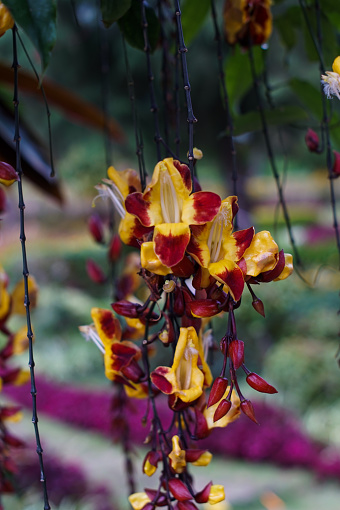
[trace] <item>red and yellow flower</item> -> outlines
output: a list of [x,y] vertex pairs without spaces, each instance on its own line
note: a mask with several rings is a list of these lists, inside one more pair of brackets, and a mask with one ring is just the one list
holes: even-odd
[[254,233],[253,227],[232,233],[233,227],[233,219],[238,209],[237,201],[237,197],[231,196],[222,201],[220,208],[214,219],[201,227],[193,227],[193,234],[187,249],[188,253],[203,267],[202,271],[201,286],[206,287],[210,284],[209,274],[216,279],[216,280],[225,285],[235,301],[239,300],[242,294],[244,286],[244,275],[238,264],[242,257],[246,249],[250,246]]
[[272,16],[270,8],[271,4],[271,0],[226,0],[224,7],[224,22],[225,34],[227,42],[232,45],[239,43],[244,47],[248,47],[251,45],[261,45],[267,41],[271,34],[272,30]]
[[194,401],[202,395],[204,382],[204,375],[202,371],[198,366],[199,362],[199,342],[196,331],[192,326],[185,328],[180,328],[180,334],[175,351],[172,367],[162,366],[157,367],[151,374],[151,379],[154,385],[164,393],[175,397],[175,402],[179,399],[186,404]]
[[154,273],[163,275],[169,273],[169,269],[181,262],[183,258],[190,239],[191,234],[189,225],[202,225],[214,218],[219,209],[221,201],[220,197],[214,193],[201,191],[191,194],[192,186],[189,168],[185,165],[171,158],[167,158],[156,165],[151,182],[143,193],[136,192],[128,195],[125,202],[126,210],[138,218],[144,227],[154,227],[152,242],[143,243],[141,247],[141,256],[142,266]]

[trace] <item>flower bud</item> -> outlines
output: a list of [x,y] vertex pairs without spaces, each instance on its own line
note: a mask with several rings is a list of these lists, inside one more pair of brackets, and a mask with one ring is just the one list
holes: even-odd
[[259,298],[255,298],[254,300],[253,298],[252,304],[253,308],[261,315],[264,317],[265,317],[264,307],[263,303]]
[[86,263],[86,267],[87,273],[90,279],[94,282],[100,284],[104,283],[106,280],[106,276],[98,264],[92,259],[88,259]]
[[319,137],[316,132],[309,128],[305,136],[305,140],[307,147],[308,148],[310,152],[319,152]]
[[334,157],[334,161],[332,171],[332,177],[335,178],[339,177],[340,175],[340,153],[336,151],[333,151]]
[[210,299],[199,299],[201,300],[196,300],[189,303],[189,308],[193,316],[200,318],[211,317],[218,314],[220,311],[217,301]]
[[115,234],[112,238],[109,245],[108,253],[108,257],[110,262],[116,262],[119,258],[121,254],[122,246],[122,244],[120,238],[118,234]]
[[206,419],[202,412],[199,409],[195,408],[195,435],[197,439],[203,439],[207,437],[210,433]]
[[163,285],[163,290],[165,293],[169,293],[173,292],[176,286],[176,284],[174,280],[166,280],[164,284]]
[[176,478],[173,478],[168,481],[168,483],[170,491],[175,498],[179,501],[188,501],[192,499],[193,497],[190,492],[187,486],[181,480]]
[[229,355],[233,363],[236,370],[244,363],[244,342],[239,340],[232,340],[229,345],[228,352]]
[[103,223],[101,217],[97,214],[93,214],[89,217],[88,222],[88,228],[94,240],[99,243],[103,243],[104,239],[103,227]]
[[211,389],[209,396],[207,407],[208,408],[218,402],[223,396],[226,390],[228,385],[228,381],[226,378],[222,377],[217,377],[214,382]]
[[256,419],[254,410],[252,404],[250,400],[243,400],[240,405],[241,411],[249,418],[255,423],[258,424],[257,420]]
[[0,183],[6,186],[10,186],[11,185],[16,181],[18,180],[18,176],[15,170],[12,166],[5,162],[1,161],[0,164]]
[[112,307],[115,312],[120,315],[131,318],[137,318],[139,317],[138,312],[138,308],[140,308],[140,304],[130,302],[126,300],[120,300],[115,303],[111,304]]
[[232,405],[230,400],[225,399],[221,401],[221,402],[218,406],[214,414],[213,421],[214,422],[218,421],[219,420],[225,416],[229,411]]
[[271,394],[277,393],[277,390],[272,386],[268,383],[261,377],[255,373],[251,373],[247,375],[246,380],[249,385],[254,389],[259,392]]

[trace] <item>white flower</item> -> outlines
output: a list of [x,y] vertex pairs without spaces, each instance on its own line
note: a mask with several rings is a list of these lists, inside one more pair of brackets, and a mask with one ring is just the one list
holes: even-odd
[[337,97],[340,101],[340,55],[334,61],[332,67],[332,71],[326,71],[326,74],[321,76],[322,77],[321,84],[322,82],[324,92],[328,99],[331,99],[333,95]]

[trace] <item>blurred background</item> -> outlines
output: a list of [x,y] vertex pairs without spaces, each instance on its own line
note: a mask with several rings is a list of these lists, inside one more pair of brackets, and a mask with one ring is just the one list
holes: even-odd
[[[84,341],[77,326],[91,323],[90,311],[93,306],[109,308],[113,297],[110,283],[97,284],[90,279],[85,264],[92,258],[106,274],[109,270],[106,247],[95,243],[88,230],[96,184],[106,177],[108,162],[119,170],[138,167],[122,37],[117,23],[107,30],[102,26],[99,5],[89,0],[58,0],[58,38],[44,79],[53,83],[49,99],[56,178],[49,178],[47,117],[42,99],[30,87],[20,92],[20,116],[24,126],[23,140],[31,149],[24,186],[26,210],[26,229],[29,270],[39,285],[38,305],[33,314],[39,421],[53,509],[128,509],[123,471],[124,459],[118,444],[112,442],[110,403],[114,391],[104,376],[102,356],[95,346]],[[275,29],[267,45],[254,51],[258,70],[265,73],[268,87],[261,89],[264,101],[269,93],[274,112],[269,121],[269,132],[302,264],[288,280],[260,286],[257,293],[265,305],[265,320],[252,309],[250,296],[236,312],[239,336],[245,343],[247,367],[263,376],[280,391],[276,396],[260,397],[248,388],[261,426],[248,422],[244,416],[211,441],[211,451],[219,452],[209,468],[209,477],[226,485],[227,509],[248,510],[315,510],[322,505],[329,510],[339,508],[340,466],[340,393],[338,360],[339,338],[339,275],[325,154],[310,153],[304,140],[308,127],[318,131],[322,114],[319,65],[296,2],[277,2],[272,8]],[[224,45],[226,78],[236,133],[235,142],[238,169],[239,229],[254,225],[257,230],[270,230],[284,252],[291,251],[259,119],[247,116],[258,108],[247,53]],[[202,189],[218,192],[224,198],[232,193],[230,146],[226,134],[226,118],[221,97],[216,43],[211,15],[190,10],[192,2],[183,2],[183,20],[194,113],[198,120],[194,134],[195,146],[203,150],[204,158],[196,164]],[[3,397],[23,404],[24,419],[10,427],[32,447],[20,453],[21,497],[6,496],[3,501],[5,509],[33,509],[42,506],[31,418],[29,385],[4,392]],[[146,170],[150,176],[157,161],[145,53],[127,44],[128,61],[135,86],[135,104],[143,136]],[[0,226],[1,263],[9,276],[11,288],[22,275],[17,194],[14,186],[6,191],[6,205]],[[328,70],[339,49],[339,20],[322,17],[325,28],[324,58]],[[3,109],[1,133],[13,131],[11,84],[0,75],[0,101]],[[158,45],[151,57],[157,104],[162,105],[162,51]],[[335,98],[331,105],[331,138],[334,150],[340,150],[339,105]],[[185,161],[188,143],[185,102],[181,83],[181,159]],[[140,441],[135,447],[137,488],[142,491],[146,482],[141,472],[143,430],[135,433]],[[0,40],[2,68],[11,67],[11,38],[9,32]],[[103,110],[111,123],[111,137],[107,137],[96,118]],[[39,68],[39,57],[27,36],[20,34],[35,65]],[[225,318],[213,319],[217,340],[224,335]],[[75,97],[86,104],[96,108],[80,116]],[[107,204],[97,201],[95,211],[106,222]],[[19,57],[22,72],[32,73],[22,48]],[[125,247],[117,266],[117,275],[123,269],[124,257],[132,249]],[[218,23],[222,25],[223,2],[217,2]],[[170,121],[169,143],[174,147],[175,127]],[[24,323],[13,317],[10,324],[13,329]],[[20,355],[21,366],[27,367],[27,353]],[[196,467],[198,482],[208,476]],[[143,414],[144,404],[138,403],[134,412]],[[339,199],[339,182],[334,180],[335,193]],[[326,4],[335,9],[335,0]],[[105,225],[107,240],[110,226]],[[63,96],[64,87],[71,96]]]

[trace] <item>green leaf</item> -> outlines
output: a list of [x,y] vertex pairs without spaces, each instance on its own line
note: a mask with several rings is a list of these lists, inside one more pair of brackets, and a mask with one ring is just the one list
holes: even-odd
[[[302,108],[290,106],[286,106],[282,107],[279,107],[273,110],[264,110],[267,125],[274,126],[281,126],[281,125],[293,123],[307,119],[307,114]],[[236,117],[234,121],[234,135],[237,136],[249,132],[262,130],[262,124],[260,115],[258,111],[253,111]]]
[[323,113],[322,104],[322,100],[320,88],[316,88],[308,82],[296,78],[290,80],[289,84],[292,90],[300,100],[318,120],[321,120]]
[[[237,46],[233,52],[234,53],[229,54],[226,61],[225,70],[227,89],[231,110],[235,111],[236,104],[252,86],[253,84],[253,78],[251,72],[249,57],[248,52],[242,52]],[[258,47],[254,47],[253,52],[255,67],[258,74],[262,73],[263,67],[262,49]]]
[[[130,9],[126,13],[125,15],[118,20],[118,24],[127,42],[132,46],[138,49],[144,50],[144,41],[141,16],[141,5],[139,0],[132,0]],[[148,25],[148,36],[151,52],[155,51],[159,38],[160,26],[158,18],[153,8],[146,2],[144,2],[145,6],[146,17]]]
[[210,11],[210,7],[211,3],[210,0],[186,0],[183,4],[181,11],[181,17],[184,39],[186,45],[189,45],[190,43],[198,33],[207,16],[208,12]]
[[131,0],[100,0],[100,6],[102,14],[102,19],[104,24],[106,28],[109,28],[114,22],[118,20],[128,11],[131,6]]
[[32,41],[41,56],[43,72],[45,70],[49,62],[50,55],[56,40],[56,0],[5,0],[3,3],[7,6],[16,22],[22,28]]

